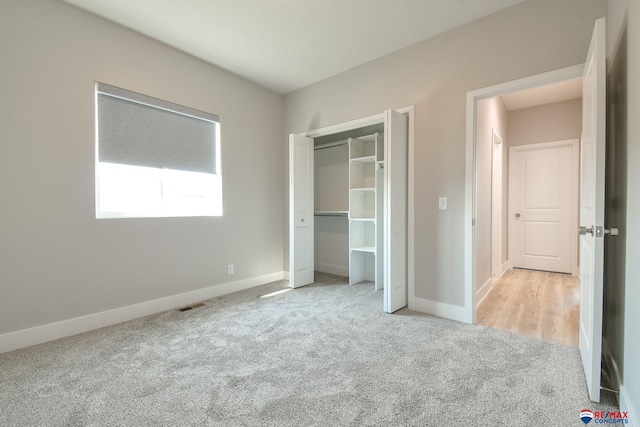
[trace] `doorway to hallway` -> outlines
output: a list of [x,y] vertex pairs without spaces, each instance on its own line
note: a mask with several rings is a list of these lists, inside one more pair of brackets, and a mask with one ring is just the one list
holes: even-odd
[[542,339],[578,346],[579,305],[578,246],[579,140],[582,130],[582,80],[579,76],[543,86],[519,90],[478,102],[476,137],[477,158],[476,225],[477,323]]
[[[606,229],[604,225],[605,152],[606,146],[605,130],[606,114],[606,56],[605,17],[596,21],[585,64],[545,73],[467,93],[467,148],[465,214],[465,318],[469,323],[475,323],[478,297],[478,284],[484,288],[480,274],[479,255],[487,244],[481,241],[480,204],[480,176],[478,156],[481,152],[478,142],[479,128],[477,121],[478,108],[482,100],[504,95],[515,91],[548,85],[574,78],[582,77],[583,85],[580,180],[581,185],[580,202],[579,274],[580,280],[579,348],[590,399],[595,402],[600,401],[602,343],[604,246],[604,236],[608,233],[613,236],[617,229]],[[489,292],[483,289],[483,297]]]
[[477,323],[482,325],[513,332],[549,341],[556,342],[578,347],[579,315],[580,294],[578,277],[567,274],[531,270],[513,269],[507,271],[502,277],[494,278],[494,285],[492,291],[479,305],[477,311]]

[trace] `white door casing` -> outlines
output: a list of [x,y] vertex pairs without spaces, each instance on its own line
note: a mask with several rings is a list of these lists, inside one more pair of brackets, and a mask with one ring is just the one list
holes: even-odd
[[290,287],[295,288],[314,283],[314,139],[292,133],[289,138],[290,191],[289,212],[289,237]]
[[503,140],[494,128],[492,130],[492,148],[493,152],[492,159],[492,177],[491,188],[492,208],[491,212],[492,220],[492,233],[491,244],[492,248],[491,257],[491,275],[497,277],[502,276],[503,252],[503,235],[502,231],[503,217],[503,197],[502,193],[503,183]]
[[407,238],[407,206],[408,196],[407,192],[408,150],[408,120],[406,116],[393,110],[387,110],[385,113],[384,176],[384,308],[385,312],[391,313],[407,305],[408,301]]
[[565,273],[571,273],[576,262],[577,216],[578,205],[579,147],[578,139],[510,147],[509,200],[509,257],[513,267]]
[[585,228],[585,233],[581,231],[579,240],[580,254],[580,313],[579,346],[590,399],[596,402],[600,402],[600,387],[602,340],[603,298],[604,232],[605,153],[606,95],[606,74],[605,19],[601,18],[596,22],[583,73],[583,122],[581,152],[580,228]]

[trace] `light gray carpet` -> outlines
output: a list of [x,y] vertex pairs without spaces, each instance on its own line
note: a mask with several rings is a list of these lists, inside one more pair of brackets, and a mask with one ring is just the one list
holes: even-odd
[[349,286],[336,277],[321,275],[322,283],[264,298],[259,296],[287,287],[283,281],[207,301],[204,307],[182,313],[170,311],[80,335],[0,355],[0,426],[364,426],[509,425],[516,426],[547,425],[580,426],[580,409],[613,410],[611,406],[594,404],[588,401],[578,350],[569,346],[547,342],[489,328],[459,323],[404,310],[392,315],[382,313],[382,291],[375,292],[371,284]]

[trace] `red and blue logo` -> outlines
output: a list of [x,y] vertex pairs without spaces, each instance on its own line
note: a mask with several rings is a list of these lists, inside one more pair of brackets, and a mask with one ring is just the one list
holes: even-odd
[[629,419],[628,412],[612,411],[608,412],[604,411],[600,411],[594,412],[588,409],[583,409],[580,413],[580,418],[585,425],[589,424],[593,419],[595,424],[629,424]]
[[592,411],[587,409],[583,409],[580,413],[580,418],[584,423],[585,425],[592,421],[592,420],[594,416]]

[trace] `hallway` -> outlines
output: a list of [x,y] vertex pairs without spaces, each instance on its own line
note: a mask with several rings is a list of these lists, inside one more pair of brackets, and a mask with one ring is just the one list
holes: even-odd
[[491,291],[477,308],[477,323],[486,326],[509,331],[542,339],[566,344],[578,347],[579,311],[579,281],[577,277],[566,274],[528,270],[508,270],[503,277],[494,279],[494,285]]

